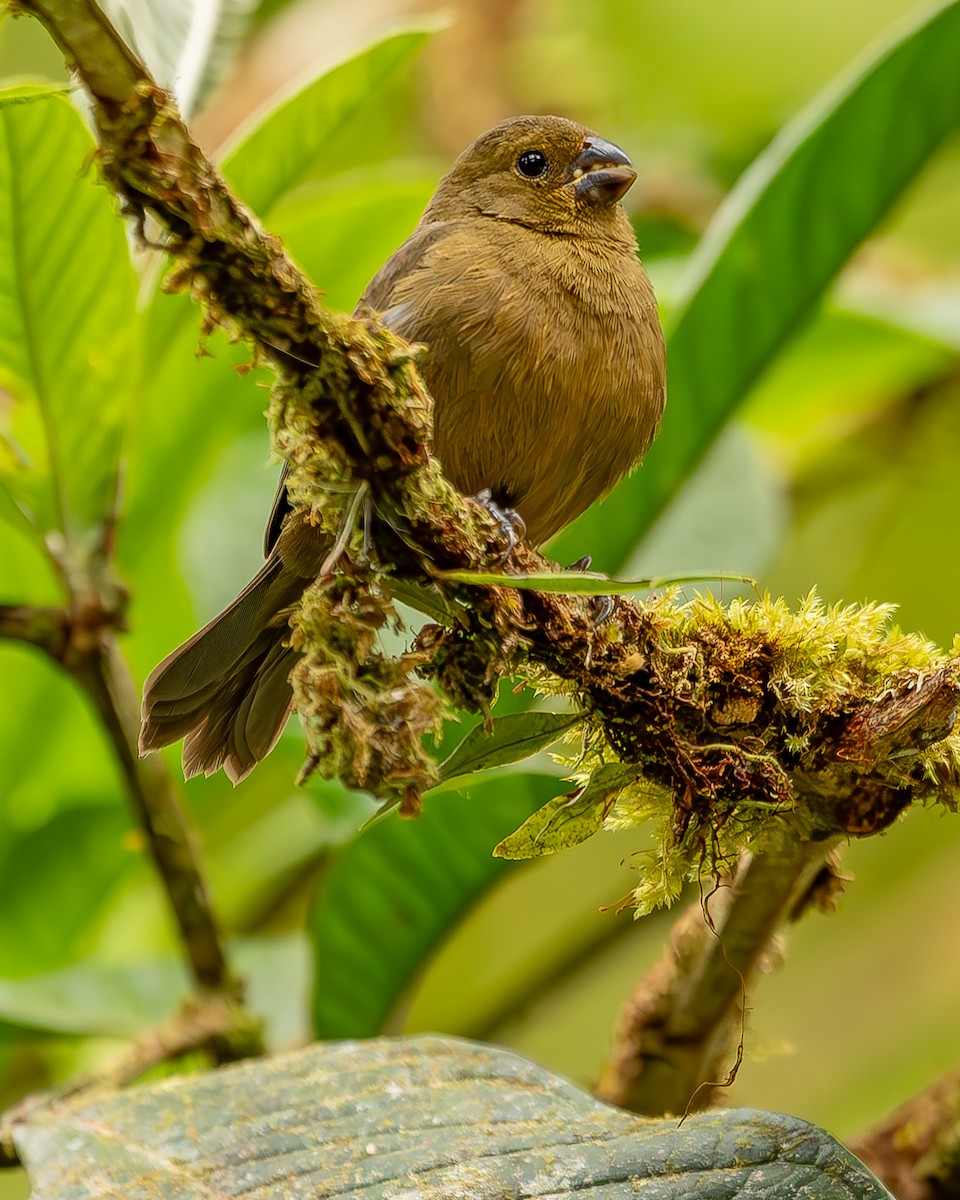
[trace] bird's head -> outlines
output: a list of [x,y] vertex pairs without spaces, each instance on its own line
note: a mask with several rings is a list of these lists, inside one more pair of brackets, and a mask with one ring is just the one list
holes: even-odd
[[575,122],[555,116],[523,116],[510,119],[479,137],[460,156],[440,183],[425,216],[430,220],[448,220],[479,215],[512,222],[548,232],[586,234],[625,219],[616,204],[634,182],[637,175],[624,151]]

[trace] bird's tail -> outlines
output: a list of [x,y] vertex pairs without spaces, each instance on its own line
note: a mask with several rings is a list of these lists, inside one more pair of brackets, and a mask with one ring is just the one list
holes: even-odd
[[187,779],[202,772],[209,776],[221,767],[235,784],[240,781],[273,749],[292,709],[294,699],[288,676],[299,655],[287,645],[290,632],[288,622],[290,608],[302,595],[306,580],[285,569],[278,555],[273,555],[231,605],[165,659],[154,670],[145,683],[139,748],[141,756],[184,737],[183,766]]

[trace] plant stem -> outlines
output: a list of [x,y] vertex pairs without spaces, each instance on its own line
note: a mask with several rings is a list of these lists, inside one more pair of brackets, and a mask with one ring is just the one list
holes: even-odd
[[158,754],[139,759],[136,748],[140,722],[138,693],[112,633],[107,632],[101,640],[100,653],[90,657],[74,674],[91,700],[109,738],[126,781],[128,795],[172,907],[195,982],[202,989],[235,993],[238,987],[229,972],[192,833],[163,760]]
[[622,1010],[614,1047],[596,1090],[601,1099],[645,1115],[680,1114],[709,1106],[718,1087],[731,1083],[739,1063],[739,1055],[724,1080],[723,1062],[739,1039],[746,990],[763,958],[769,953],[777,931],[809,889],[836,840],[801,842],[785,838],[781,849],[745,856],[734,878],[706,898],[691,905],[675,924],[662,959],[640,982]]
[[117,618],[100,606],[71,614],[65,609],[0,605],[0,636],[35,646],[75,679],[91,700],[121,768],[131,804],[167,894],[197,987],[205,991],[217,991],[238,1001],[240,988],[229,972],[192,834],[163,759],[155,755],[140,760],[136,749],[139,726],[139,701],[136,687],[119,650],[113,627]]

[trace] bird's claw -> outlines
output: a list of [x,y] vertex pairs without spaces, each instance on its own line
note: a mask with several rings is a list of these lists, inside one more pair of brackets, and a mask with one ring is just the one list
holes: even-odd
[[593,618],[594,628],[601,628],[611,617],[614,610],[614,601],[612,595],[599,595],[592,597],[595,610]]
[[[592,603],[595,610],[594,617],[594,628],[599,628],[609,620],[613,612],[614,606],[612,595],[599,595],[591,597]],[[584,555],[565,569],[569,571],[584,572],[589,570],[592,562],[592,556]]]
[[502,507],[494,500],[490,489],[482,489],[474,498],[489,514],[496,523],[506,542],[506,547],[497,562],[503,563],[509,560],[516,546],[526,536],[526,524],[516,509]]

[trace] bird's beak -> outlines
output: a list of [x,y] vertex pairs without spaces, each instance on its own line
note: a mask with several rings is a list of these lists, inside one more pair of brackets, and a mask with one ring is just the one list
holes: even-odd
[[596,136],[588,136],[584,141],[583,148],[571,166],[567,180],[573,187],[579,200],[594,205],[616,203],[632,185],[637,177],[630,160],[623,151],[610,142]]

